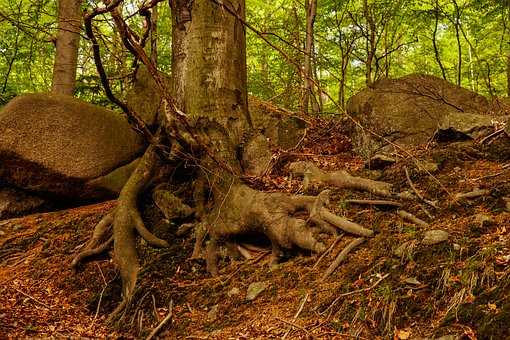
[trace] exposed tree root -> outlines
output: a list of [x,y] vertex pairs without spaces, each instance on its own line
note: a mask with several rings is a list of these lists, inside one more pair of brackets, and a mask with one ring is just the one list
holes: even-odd
[[351,176],[350,174],[342,170],[331,172],[324,172],[311,162],[300,161],[290,164],[289,168],[293,176],[303,176],[303,186],[305,190],[311,185],[316,184],[333,186],[335,187],[367,191],[380,196],[387,197],[392,196],[391,191],[392,186],[389,183]]
[[[114,259],[119,269],[122,282],[122,302],[112,314],[110,321],[120,314],[128,304],[133,294],[140,266],[136,246],[136,236],[137,232],[148,244],[157,247],[167,247],[168,243],[152,234],[145,226],[137,207],[137,199],[139,194],[150,181],[159,162],[159,158],[151,145],[146,151],[136,169],[132,174],[119,195],[117,207],[100,221],[96,227],[94,233],[85,250],[76,256],[72,264],[74,268],[82,261],[91,256],[96,255],[108,249],[112,242],[114,246]],[[99,241],[113,228],[113,235],[105,242],[98,245]]]
[[[267,193],[254,190],[245,185],[238,184],[232,187],[223,200],[224,204],[214,209],[208,217],[210,240],[207,246],[207,269],[213,276],[218,273],[217,261],[218,253],[218,242],[226,241],[240,235],[254,232],[266,235],[270,240],[272,247],[271,265],[276,264],[282,254],[282,249],[289,249],[294,246],[320,253],[326,250],[326,246],[315,238],[308,224],[313,223],[329,233],[333,226],[352,234],[369,237],[373,235],[373,231],[335,215],[324,207],[328,202],[328,191],[324,191],[316,197],[312,196],[299,196],[280,193]],[[305,211],[309,213],[309,218],[305,220],[294,216],[298,211]]]
[[455,199],[457,200],[468,199],[477,198],[483,196],[487,196],[490,194],[490,190],[482,189],[478,189],[478,188],[470,192],[464,193],[459,193],[455,195]]

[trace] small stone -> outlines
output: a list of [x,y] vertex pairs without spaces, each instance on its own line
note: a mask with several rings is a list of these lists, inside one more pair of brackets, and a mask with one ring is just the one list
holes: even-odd
[[434,173],[438,171],[439,170],[439,166],[437,163],[429,161],[420,161],[418,164],[418,172],[427,174],[428,173]]
[[219,305],[214,305],[210,310],[207,317],[208,321],[213,321],[217,320],[218,316]]
[[235,287],[233,288],[226,294],[230,297],[238,295],[240,292],[239,288]]
[[419,285],[423,284],[414,277],[410,277],[410,278],[405,279],[404,282],[410,284],[415,285]]
[[373,169],[374,170],[378,170],[383,169],[396,163],[397,160],[395,158],[382,154],[376,154],[376,155],[369,159],[365,164],[365,168]]
[[446,335],[439,338],[436,340],[456,340],[460,338],[456,335],[450,334],[451,335]]
[[0,231],[0,236],[4,236],[6,234],[5,231],[1,230]]
[[264,282],[253,282],[255,283],[251,283],[247,290],[246,299],[246,300],[251,301],[255,299],[268,287],[268,283]]
[[486,227],[494,224],[495,222],[491,217],[484,214],[477,214],[475,217],[475,223],[480,227]]
[[422,244],[427,245],[433,245],[441,243],[448,240],[449,236],[449,233],[445,231],[441,230],[432,230],[426,232],[422,241]]
[[459,251],[461,248],[462,247],[458,244],[454,243],[453,246],[454,250]]

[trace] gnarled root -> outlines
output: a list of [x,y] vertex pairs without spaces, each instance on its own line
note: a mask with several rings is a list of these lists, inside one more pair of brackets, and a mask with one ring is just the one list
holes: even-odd
[[299,161],[290,164],[289,168],[292,175],[303,177],[303,186],[305,191],[309,185],[316,184],[321,184],[335,187],[367,191],[380,196],[387,197],[393,196],[391,192],[392,187],[389,183],[351,176],[350,174],[342,170],[331,172],[326,172],[320,169],[314,164],[310,162]]
[[[373,231],[331,213],[325,206],[329,201],[327,190],[316,196],[300,196],[277,193],[267,193],[254,190],[244,185],[234,185],[229,191],[218,206],[212,211],[208,218],[210,240],[207,246],[207,269],[213,275],[217,274],[218,243],[246,233],[258,232],[268,236],[272,246],[272,253],[271,264],[277,263],[282,253],[282,249],[288,249],[294,246],[320,253],[326,249],[325,245],[316,239],[312,233],[309,223],[314,224],[325,231],[331,232],[335,227],[356,235],[368,237],[373,236]],[[294,216],[298,211],[305,211],[309,213],[309,218],[305,220]]]
[[[156,247],[167,247],[168,243],[152,234],[145,226],[137,207],[137,199],[139,194],[149,182],[159,161],[154,149],[151,145],[146,151],[136,169],[132,174],[119,195],[117,207],[100,221],[96,227],[94,233],[85,250],[76,256],[72,263],[75,268],[82,260],[106,250],[113,242],[114,248],[114,259],[119,269],[122,282],[122,302],[113,313],[112,317],[118,315],[128,304],[133,294],[139,270],[139,264],[136,246],[136,234],[140,235],[149,244]],[[111,230],[114,234],[105,242],[100,244],[100,240],[104,238]]]

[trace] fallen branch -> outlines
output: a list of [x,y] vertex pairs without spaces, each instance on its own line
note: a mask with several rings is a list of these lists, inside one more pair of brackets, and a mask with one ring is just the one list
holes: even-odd
[[380,205],[389,206],[400,207],[403,205],[400,203],[395,201],[383,200],[363,200],[351,199],[349,200],[345,200],[344,202],[349,204],[368,205]]
[[329,254],[336,244],[340,241],[343,236],[344,235],[341,235],[337,237],[336,238],[329,248],[321,255],[312,268],[312,270],[315,269],[322,260],[327,254]]
[[464,193],[459,193],[454,196],[456,200],[469,199],[475,198],[483,196],[486,196],[490,194],[490,191],[486,189],[478,189],[478,188],[470,192]]
[[327,309],[320,313],[321,315],[325,313],[333,307],[340,299],[340,298],[360,293],[372,290],[373,289],[381,282],[391,274],[389,272],[378,279],[372,286],[365,288],[345,293],[339,295],[330,305]]
[[169,321],[171,320],[173,312],[173,300],[171,300],[170,303],[169,307],[169,311],[167,315],[149,335],[146,339],[146,340],[150,340],[154,338]]
[[26,293],[22,291],[15,287],[13,287],[15,290],[32,300],[41,305],[49,309],[51,309],[51,307],[47,304],[41,301]]
[[311,336],[311,335],[308,330],[307,330],[303,327],[294,323],[294,322],[289,321],[279,317],[276,317],[274,318],[284,323],[289,325],[290,326],[294,327],[303,331],[309,336]]
[[409,174],[408,170],[406,166],[404,166],[404,169],[406,177],[408,184],[413,191],[420,200],[429,205],[437,209],[438,208],[436,204],[433,202],[424,198],[419,192],[412,181]]
[[405,220],[407,220],[419,226],[424,227],[428,227],[429,225],[428,223],[418,218],[412,214],[408,212],[403,210],[399,210],[398,213],[398,215],[402,217]]
[[340,253],[334,261],[328,268],[322,276],[320,280],[323,281],[331,274],[333,273],[340,264],[342,262],[345,260],[350,251],[365,241],[365,238],[361,237],[363,238],[358,238],[350,242]]
[[[309,292],[307,292],[303,298],[298,309],[293,318],[293,322],[295,322],[299,316],[302,311],[307,300],[309,296]],[[282,338],[282,340],[286,339],[286,338],[289,334],[292,328],[290,326],[289,328],[285,334]]]

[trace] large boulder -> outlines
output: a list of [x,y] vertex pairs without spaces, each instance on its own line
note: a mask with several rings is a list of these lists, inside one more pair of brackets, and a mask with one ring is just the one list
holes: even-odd
[[494,122],[498,120],[505,121],[506,117],[495,117],[492,113],[494,106],[485,97],[436,77],[428,75],[413,74],[397,79],[384,79],[361,91],[350,99],[347,106],[347,112],[356,118],[364,128],[355,126],[353,137],[353,143],[355,151],[365,158],[369,158],[376,154],[383,154],[391,151],[391,145],[371,132],[400,145],[412,145],[426,143],[439,132],[452,133],[457,133],[466,138],[476,138],[483,133],[493,129]]
[[103,198],[115,195],[126,179],[130,171],[113,171],[124,165],[132,168],[132,163],[145,149],[143,138],[132,130],[124,117],[113,111],[98,107],[71,97],[52,94],[28,94],[17,97],[8,103],[0,112],[0,180],[19,188],[60,198],[87,199]]

